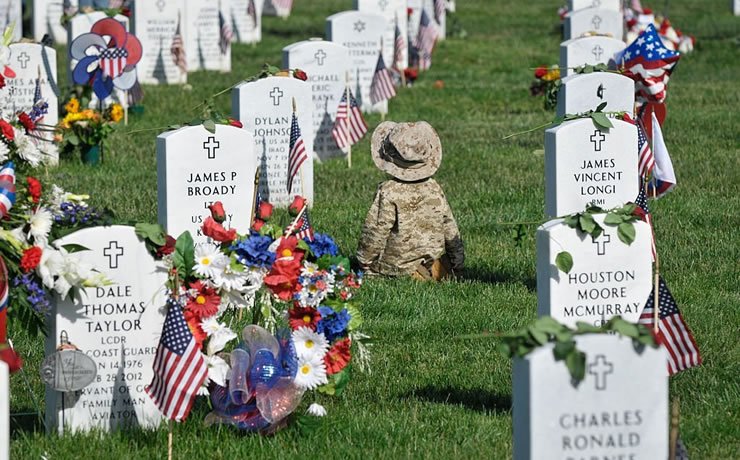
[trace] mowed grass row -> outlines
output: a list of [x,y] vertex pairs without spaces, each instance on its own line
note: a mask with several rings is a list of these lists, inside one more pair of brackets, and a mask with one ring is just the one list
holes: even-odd
[[[391,102],[389,119],[397,121],[427,120],[440,132],[444,150],[444,161],[436,177],[446,191],[466,243],[467,271],[460,281],[424,285],[408,280],[369,280],[362,293],[366,329],[375,339],[372,374],[355,373],[347,392],[339,398],[321,400],[331,415],[322,429],[306,436],[291,428],[273,437],[244,436],[226,428],[203,428],[202,420],[209,408],[202,400],[185,423],[175,426],[175,458],[277,458],[311,456],[325,458],[507,458],[512,455],[510,362],[495,352],[492,342],[456,341],[456,335],[480,331],[506,331],[536,319],[534,224],[520,247],[514,243],[512,227],[500,223],[544,220],[544,195],[543,138],[541,131],[502,142],[501,136],[544,123],[554,116],[527,93],[533,66],[556,63],[561,39],[555,11],[561,1],[466,0],[458,2],[458,19],[469,35],[465,40],[451,38],[437,46],[433,68]],[[738,42],[740,20],[730,15],[727,0],[674,0],[669,2],[672,23],[698,38],[697,51],[682,58],[671,80],[664,132],[680,182],[675,191],[652,206],[664,275],[697,339],[705,365],[671,378],[671,397],[681,400],[681,435],[693,458],[733,459],[740,451],[738,417],[740,412],[738,328],[739,321],[738,272],[738,152]],[[191,109],[209,96],[257,72],[265,61],[279,65],[283,46],[313,36],[323,36],[326,16],[352,7],[352,0],[299,0],[290,19],[264,18],[264,41],[257,46],[234,45],[232,74],[201,72],[189,75],[190,92],[178,87],[146,87],[145,115],[113,135],[103,166],[89,169],[73,159],[46,173],[49,179],[70,190],[91,193],[93,203],[115,209],[119,222],[156,221],[155,138],[159,130],[127,134],[136,129],[163,127],[193,118]],[[367,209],[382,175],[369,160],[369,136],[354,148],[353,169],[339,159],[316,165],[316,207],[311,213],[316,230],[333,234],[345,253],[354,253]],[[167,427],[153,432],[46,436],[31,417],[19,417],[11,446],[13,458],[73,459],[99,454],[107,459],[162,458],[166,455]],[[42,340],[11,331],[23,356],[35,398],[43,401],[43,386],[36,373],[43,356]],[[12,376],[11,411],[33,412],[33,402],[20,374]],[[229,95],[216,99],[219,110],[230,112]],[[371,131],[380,122],[378,115],[367,116]],[[443,80],[444,89],[434,88],[435,80]],[[656,0],[650,6],[661,8],[664,2]]]

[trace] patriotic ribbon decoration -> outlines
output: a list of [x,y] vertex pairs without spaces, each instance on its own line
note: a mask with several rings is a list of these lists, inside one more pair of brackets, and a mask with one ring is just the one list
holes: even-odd
[[6,217],[15,203],[16,199],[15,170],[13,162],[9,162],[4,165],[0,171],[0,218]]
[[78,61],[73,72],[73,81],[78,84],[91,84],[96,96],[101,100],[107,98],[112,92],[114,87],[124,91],[132,88],[137,80],[135,67],[142,57],[142,46],[139,40],[133,34],[127,33],[123,25],[113,18],[105,18],[95,23],[91,28],[91,32],[80,35],[70,45],[70,57]]

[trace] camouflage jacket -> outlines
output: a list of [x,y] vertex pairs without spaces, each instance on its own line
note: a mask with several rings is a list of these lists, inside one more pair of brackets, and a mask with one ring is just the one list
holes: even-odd
[[363,269],[372,274],[380,274],[389,276],[408,275],[414,273],[420,264],[427,264],[445,254],[449,257],[453,270],[458,273],[462,270],[464,263],[464,248],[457,225],[443,191],[434,179],[430,178],[421,182],[408,183],[392,179],[381,183],[377,189],[373,203],[367,215],[358,248],[357,257]]

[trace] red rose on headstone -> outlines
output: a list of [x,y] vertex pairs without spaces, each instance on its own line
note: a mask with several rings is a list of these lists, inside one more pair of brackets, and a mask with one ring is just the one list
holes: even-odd
[[307,75],[304,71],[299,69],[295,69],[293,72],[293,76],[298,79],[304,81],[308,80],[307,79]]
[[27,184],[27,189],[30,196],[34,204],[38,204],[40,200],[42,189],[41,183],[34,177],[29,176],[26,178]]
[[173,253],[175,249],[176,239],[170,235],[167,235],[165,245],[159,247],[156,252],[156,257],[160,259],[166,255]]
[[539,66],[535,71],[534,76],[539,79],[543,77],[543,76],[547,74],[548,70],[545,66]]
[[258,233],[265,224],[265,223],[263,220],[257,219],[253,222],[253,223],[251,228]]
[[209,206],[209,209],[211,213],[211,217],[218,223],[223,223],[226,217],[225,212],[223,205],[220,201],[216,201]]
[[208,217],[202,227],[203,234],[217,242],[224,243],[233,241],[236,237],[236,229],[231,229],[227,230],[219,223],[211,217]]
[[258,218],[265,221],[270,219],[272,215],[273,211],[273,205],[267,202],[260,202],[258,209]]
[[292,203],[288,209],[291,216],[297,216],[306,204],[306,200],[303,196],[296,195]]
[[14,133],[12,125],[6,121],[1,119],[0,120],[0,132],[7,141],[13,141],[14,139]]
[[240,128],[243,128],[243,124],[240,121],[230,117],[228,119],[228,123],[232,126]]

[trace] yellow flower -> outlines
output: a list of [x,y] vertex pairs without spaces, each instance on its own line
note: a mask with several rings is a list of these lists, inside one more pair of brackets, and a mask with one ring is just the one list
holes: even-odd
[[73,97],[67,102],[65,106],[65,110],[69,113],[76,113],[79,111],[80,105],[79,100]]
[[542,79],[546,81],[552,81],[560,79],[560,72],[559,68],[553,68],[555,69],[550,69],[543,77]]
[[123,117],[124,113],[122,106],[119,104],[115,103],[111,106],[110,113],[110,117],[112,121],[116,123],[120,121]]

